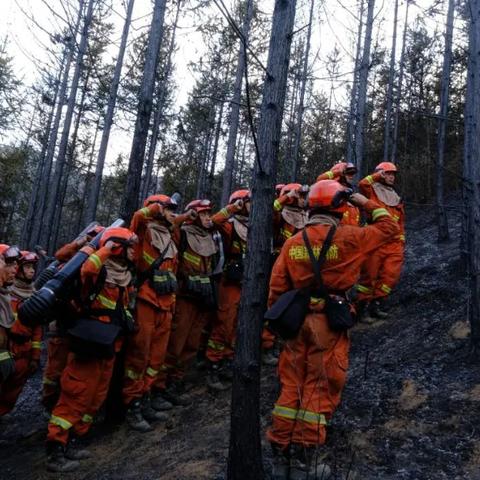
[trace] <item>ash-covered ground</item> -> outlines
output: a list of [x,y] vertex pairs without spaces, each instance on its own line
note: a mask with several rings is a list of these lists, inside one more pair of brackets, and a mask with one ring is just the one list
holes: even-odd
[[[353,329],[349,376],[342,403],[333,420],[325,450],[337,479],[362,480],[480,480],[480,364],[470,359],[467,317],[467,280],[460,263],[459,248],[460,215],[455,210],[450,211],[451,242],[437,246],[434,216],[423,208],[409,211],[406,261],[401,283],[390,301],[390,319],[371,325],[359,325]],[[124,425],[111,427],[100,424],[93,429],[90,448],[95,457],[82,463],[81,471],[60,477],[75,480],[219,480],[224,478],[228,441],[230,392],[212,396],[204,385],[204,372],[198,372],[193,378],[190,391],[195,401],[190,407],[176,409],[168,425],[158,425],[154,432],[143,434],[129,432]],[[44,442],[47,421],[39,404],[40,374],[31,379],[11,417],[0,420],[0,479],[25,480],[59,478],[45,471]],[[270,412],[278,390],[275,369],[265,366],[262,377],[262,424],[264,428],[269,424]],[[266,443],[264,449],[266,479],[270,468],[270,451]]]

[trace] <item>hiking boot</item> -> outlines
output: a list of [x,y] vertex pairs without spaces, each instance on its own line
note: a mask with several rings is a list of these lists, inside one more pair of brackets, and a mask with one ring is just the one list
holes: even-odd
[[145,395],[142,400],[142,407],[141,412],[144,419],[148,422],[165,421],[169,419],[169,415],[164,411],[160,411],[152,408],[151,403],[151,399],[149,395]]
[[215,362],[210,364],[206,380],[207,386],[211,389],[215,391],[224,391],[229,389],[230,385],[222,382],[219,375],[220,367],[219,362]]
[[291,452],[289,480],[327,480],[331,479],[331,469],[327,464],[322,462],[322,457],[319,448],[315,447],[306,447],[302,445],[291,445]]
[[126,413],[126,421],[129,427],[134,430],[144,433],[148,432],[153,430],[153,428],[143,416],[142,413],[142,408],[141,401],[137,399],[132,402],[129,406]]
[[46,467],[48,471],[53,472],[64,473],[76,471],[80,467],[80,463],[75,460],[71,460],[66,457],[64,453],[64,449],[63,445],[57,442],[48,442],[47,445],[47,456]]
[[159,411],[163,411],[170,410],[173,408],[173,404],[169,401],[163,396],[163,391],[154,391],[156,392],[152,392],[150,400],[151,407],[155,410]]
[[83,448],[82,441],[78,438],[72,438],[67,445],[65,452],[65,457],[70,460],[84,460],[92,457],[92,453],[87,449]]
[[176,382],[172,382],[166,389],[162,394],[163,398],[171,403],[176,406],[187,406],[191,404],[193,400],[190,396],[185,393],[184,383],[178,381]]
[[262,354],[262,362],[264,365],[271,366],[277,366],[278,364],[278,359],[279,358],[274,355],[273,349],[267,349],[269,350],[265,350]]
[[221,362],[221,364],[220,368],[218,372],[219,376],[222,380],[231,381],[233,380],[233,361],[230,359],[226,359]]
[[279,446],[275,444],[271,444],[273,454],[272,467],[272,480],[289,480],[289,458],[288,451],[284,449],[282,450]]
[[380,300],[375,300],[370,303],[369,311],[370,315],[371,316],[378,319],[385,319],[389,317],[389,314],[385,311],[384,306],[384,302]]

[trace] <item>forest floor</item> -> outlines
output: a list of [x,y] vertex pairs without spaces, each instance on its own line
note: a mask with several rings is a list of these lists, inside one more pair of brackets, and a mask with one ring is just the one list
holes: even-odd
[[[333,420],[326,447],[336,478],[354,480],[461,480],[480,480],[480,368],[469,357],[466,278],[460,263],[458,243],[460,214],[450,211],[451,242],[437,246],[433,213],[422,208],[409,211],[406,262],[401,282],[390,302],[390,319],[371,325],[359,325],[353,329],[349,376],[342,403]],[[168,426],[157,426],[154,432],[143,434],[132,433],[123,425],[112,427],[99,425],[94,429],[91,447],[95,458],[84,461],[80,471],[61,477],[74,480],[222,480],[224,476],[228,446],[230,391],[212,396],[204,385],[204,372],[195,375],[190,392],[194,398],[193,406],[176,409]],[[0,423],[0,479],[25,480],[59,478],[45,471],[44,442],[47,422],[39,404],[40,374],[30,380],[13,414]],[[265,367],[262,374],[261,426],[266,429],[278,387],[274,368]],[[270,449],[264,443],[265,472],[270,472]]]

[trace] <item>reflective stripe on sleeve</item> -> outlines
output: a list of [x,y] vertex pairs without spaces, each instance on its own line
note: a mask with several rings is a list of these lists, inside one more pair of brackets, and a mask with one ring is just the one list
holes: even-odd
[[11,352],[2,352],[4,353],[0,353],[0,361],[2,361],[12,358],[11,354],[9,353]]
[[379,218],[383,217],[384,216],[390,216],[390,215],[386,209],[382,208],[378,208],[378,209],[373,210],[372,215],[372,220],[375,221]]
[[91,254],[93,255],[90,255],[89,260],[94,264],[97,269],[100,269],[102,266],[102,262],[100,258],[95,254]]
[[32,344],[31,345],[33,349],[42,349],[42,342],[40,341],[32,341]]
[[278,199],[275,199],[274,204],[274,210],[278,212],[279,211],[281,211],[283,207],[282,206],[282,205]]

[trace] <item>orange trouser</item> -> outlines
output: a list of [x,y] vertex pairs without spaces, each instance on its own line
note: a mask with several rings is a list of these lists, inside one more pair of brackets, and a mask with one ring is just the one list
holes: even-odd
[[320,313],[309,313],[297,338],[286,342],[279,360],[279,377],[281,384],[281,391],[273,411],[271,428],[267,432],[267,439],[284,449],[293,443],[311,446],[325,443],[326,435],[326,424],[340,403],[342,391],[345,385],[350,341],[346,332],[340,333],[332,331],[329,327],[326,316]]
[[125,378],[123,390],[123,400],[126,406],[134,400],[140,398],[153,387],[162,389],[162,383],[160,379],[159,386],[155,385],[158,376],[163,368],[171,329],[172,313],[158,308],[138,298],[136,306],[136,321],[139,329],[129,338],[126,351],[125,370]]
[[29,368],[31,359],[31,342],[29,341],[22,345],[13,345],[11,349],[10,349],[15,358],[15,372],[0,386],[0,416],[5,415],[13,409],[18,398],[30,374]]
[[376,299],[388,296],[399,281],[404,259],[404,241],[396,241],[382,246],[373,253],[363,265],[360,279],[357,285],[358,295],[358,300],[369,300]]
[[70,429],[79,436],[87,433],[93,421],[93,417],[105,400],[113,370],[115,358],[107,359],[92,359],[80,358],[70,353],[67,365],[64,370],[61,377],[61,392],[60,397],[52,412],[48,427],[47,442],[60,442],[65,445],[68,441]]
[[196,356],[200,345],[203,330],[208,321],[211,312],[202,308],[199,304],[200,300],[187,297],[177,297],[175,314],[173,320],[171,333],[169,341],[165,363],[166,370],[160,373],[157,381],[155,387],[165,388],[167,380],[179,380],[183,379],[186,369]]
[[241,294],[241,285],[237,284],[227,284],[223,278],[219,286],[217,314],[209,340],[206,355],[211,362],[218,362],[225,358],[233,358],[236,335],[237,318]]
[[57,402],[60,394],[60,380],[68,359],[69,351],[68,337],[62,336],[56,336],[49,339],[47,347],[47,360],[44,371],[43,378],[43,383],[42,404],[49,410],[51,410]]

